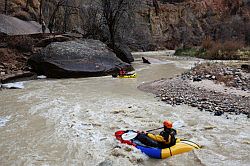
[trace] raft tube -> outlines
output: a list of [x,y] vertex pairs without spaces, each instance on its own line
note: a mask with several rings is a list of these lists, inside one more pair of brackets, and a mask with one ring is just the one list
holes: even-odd
[[[191,141],[185,139],[181,139],[177,138],[176,143],[175,145],[168,148],[160,149],[162,148],[150,147],[145,145],[140,142],[136,138],[126,141],[121,139],[121,137],[115,137],[122,143],[128,144],[134,146],[142,152],[149,156],[149,157],[159,159],[163,159],[179,154],[191,151],[196,149],[200,149],[201,147],[201,146]],[[121,132],[121,131],[126,133],[126,131],[121,130],[119,131],[115,132]]]
[[135,72],[134,74],[128,75],[122,75],[124,76],[118,75],[118,78],[136,78],[137,76],[137,74]]
[[200,146],[192,141],[186,140],[177,139],[177,141],[175,145],[169,148],[165,148],[163,149],[150,147],[142,146],[139,145],[135,146],[136,148],[141,150],[144,153],[150,157],[159,159],[163,159],[179,154],[191,151],[195,149],[200,149]]

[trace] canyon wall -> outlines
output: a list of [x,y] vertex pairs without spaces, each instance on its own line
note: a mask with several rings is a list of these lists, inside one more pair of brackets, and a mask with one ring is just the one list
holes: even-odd
[[249,32],[250,26],[249,22],[250,18],[250,0],[193,0],[162,0],[158,2],[158,10],[153,3],[148,2],[150,9],[142,10],[142,17],[149,16],[148,23],[153,39],[157,43],[161,43],[161,47],[164,47],[172,49],[178,47],[199,46],[204,38],[208,37],[208,36],[215,40],[241,40],[249,42]]
[[[219,40],[223,41],[230,40],[238,40],[243,41],[247,44],[250,44],[250,0],[140,0],[143,2],[138,7],[136,17],[133,24],[127,25],[132,31],[128,31],[120,30],[129,35],[124,35],[127,43],[129,43],[133,49],[145,50],[166,49],[164,48],[173,49],[180,47],[200,46],[204,38],[210,37],[214,40]],[[40,0],[28,0],[29,4],[27,7],[27,0],[7,0],[7,14],[17,17],[24,20],[31,20],[40,21],[41,16],[45,21],[46,25],[48,25],[58,0],[43,1],[43,7],[40,14]],[[65,19],[65,7],[61,6],[56,15],[55,23],[56,27],[53,29],[58,32],[65,31],[70,31],[77,28],[82,29],[85,19],[81,12],[83,8],[87,8],[91,1],[87,0],[71,0],[67,2],[69,6],[75,6],[78,8],[68,8],[68,12],[71,12],[69,16]],[[5,13],[5,0],[0,0],[0,9],[1,13]],[[65,20],[67,23],[67,27],[65,27]]]

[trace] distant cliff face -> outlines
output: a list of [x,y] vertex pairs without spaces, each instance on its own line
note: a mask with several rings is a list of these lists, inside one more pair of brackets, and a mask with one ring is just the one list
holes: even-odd
[[153,38],[156,42],[161,44],[161,47],[171,48],[171,49],[182,46],[193,46],[200,45],[203,39],[207,36],[209,36],[216,40],[227,40],[231,39],[240,40],[245,40],[249,34],[248,30],[250,25],[249,23],[250,17],[250,4],[249,0],[159,0],[158,3],[158,7],[152,3],[148,5],[149,9],[145,9],[142,13],[143,17],[147,16],[150,27],[149,27]]

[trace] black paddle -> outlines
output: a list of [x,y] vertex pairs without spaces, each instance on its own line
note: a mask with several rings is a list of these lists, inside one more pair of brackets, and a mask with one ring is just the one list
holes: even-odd
[[148,132],[149,132],[161,129],[165,128],[163,127],[158,128],[145,131]]
[[[131,131],[122,135],[123,140],[130,140],[136,137],[138,133],[134,131],[131,130]],[[183,124],[178,122],[179,121],[177,121],[173,123],[173,127],[176,128],[182,127]],[[158,128],[145,131],[148,132],[156,130],[162,129],[165,127],[162,127]]]

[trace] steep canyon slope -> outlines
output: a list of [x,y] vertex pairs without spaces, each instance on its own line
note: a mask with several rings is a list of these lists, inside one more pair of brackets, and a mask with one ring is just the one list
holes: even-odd
[[240,40],[245,41],[249,43],[249,37],[250,32],[249,28],[250,12],[250,0],[181,0],[162,0],[158,2],[158,6],[151,4],[151,9],[143,12],[144,16],[147,14],[149,18],[149,22],[151,33],[155,41],[158,41],[163,47],[172,48],[172,49],[181,46],[193,46],[200,45],[202,41],[205,37],[209,36],[215,40]]
[[[135,48],[143,50],[152,50],[164,48],[174,49],[175,48],[185,46],[199,46],[205,37],[210,37],[215,40],[238,40],[246,42],[246,44],[250,44],[250,31],[248,27],[250,27],[250,0],[140,0],[143,2],[138,4],[137,10],[137,14],[131,23],[132,24],[126,25],[128,30],[120,29],[120,34],[124,33],[128,35],[122,35],[126,42],[135,46]],[[29,4],[27,5],[28,0],[8,0],[7,9],[6,14],[14,16],[26,20],[32,20],[39,21],[41,16],[45,21],[47,26],[59,0],[43,1],[42,9],[40,12],[40,1],[36,0],[29,0]],[[55,17],[55,30],[58,31],[78,29],[86,27],[84,24],[88,24],[87,14],[82,12],[87,8],[94,7],[89,5],[90,4],[89,0],[77,0],[67,1],[65,0],[70,7],[67,9],[64,4],[59,8]],[[0,12],[5,14],[5,0],[0,0]],[[69,12],[71,13],[66,16],[65,12]],[[64,26],[66,22],[68,26]],[[96,10],[90,10],[93,12]],[[94,21],[94,19],[89,21]]]

